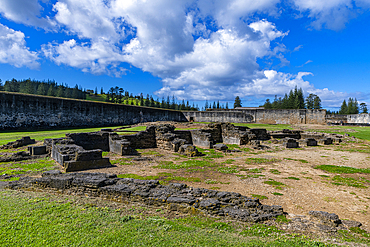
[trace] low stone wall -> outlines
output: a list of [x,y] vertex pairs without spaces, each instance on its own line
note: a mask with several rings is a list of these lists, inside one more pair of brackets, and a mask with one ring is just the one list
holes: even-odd
[[232,109],[228,110],[213,111],[185,112],[184,113],[188,121],[203,122],[222,122],[245,123],[279,124],[326,124],[325,115],[326,117],[326,110],[291,109]]
[[50,171],[43,174],[41,178],[24,177],[19,180],[2,184],[2,187],[14,189],[30,188],[41,189],[51,189],[56,190],[62,193],[93,197],[99,197],[120,202],[140,202],[144,204],[155,206],[167,206],[173,210],[177,210],[192,213],[197,212],[211,215],[228,217],[242,221],[251,222],[257,222],[269,220],[283,214],[283,208],[280,206],[274,206],[262,205],[258,199],[250,198],[234,192],[223,192],[201,188],[195,188],[189,187],[185,184],[173,183],[167,186],[161,185],[155,180],[142,180],[123,178],[117,178],[116,175],[100,173],[77,173],[61,174],[60,171]]
[[187,121],[182,112],[178,111],[144,107],[80,100],[67,99],[54,97],[40,96],[16,93],[4,92],[0,92],[0,130],[27,128],[34,128],[77,127],[88,127],[111,126],[134,124],[144,122],[169,121]]
[[250,123],[254,122],[254,116],[240,111],[196,111],[192,112],[183,112],[186,117],[188,121],[203,122],[220,122],[241,123]]
[[370,124],[370,114],[354,114],[350,115],[347,115],[347,123],[352,124]]
[[89,150],[96,149],[100,149],[103,151],[109,151],[109,143],[108,141],[110,132],[101,131],[100,132],[80,133],[67,133],[65,137],[70,138],[74,141],[75,144],[83,147],[84,149]]

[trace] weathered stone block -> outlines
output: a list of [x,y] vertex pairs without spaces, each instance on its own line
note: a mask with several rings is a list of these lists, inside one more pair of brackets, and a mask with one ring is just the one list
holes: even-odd
[[284,144],[286,148],[299,148],[299,144],[296,140],[291,138],[287,138],[286,140],[285,138]]
[[185,145],[180,146],[179,151],[180,154],[183,154],[189,157],[191,157],[200,156],[201,154],[197,149],[195,146],[189,144],[185,144]]
[[85,161],[68,161],[64,162],[64,168],[65,172],[79,171],[84,170],[100,168],[109,167],[111,166],[111,163],[110,163],[108,158],[103,158],[101,159]]
[[342,223],[337,214],[332,213],[330,213],[323,211],[309,211],[309,215],[320,220],[323,224],[331,227],[335,227]]
[[126,139],[114,139],[115,137],[118,138],[118,135],[111,135],[109,138],[109,148],[110,152],[115,153],[121,155],[128,155],[135,154],[136,152],[136,150],[131,147],[131,143]]
[[222,151],[226,151],[228,148],[228,146],[224,144],[216,144],[212,147],[216,150]]
[[343,220],[341,221],[344,226],[348,228],[357,227],[361,227],[362,225],[363,224],[357,221],[347,220]]
[[322,138],[324,139],[320,139],[318,142],[319,144],[324,145],[329,145],[333,144],[333,139],[331,138]]
[[193,145],[208,149],[212,148],[214,143],[214,141],[210,133],[207,133],[200,130],[195,130],[191,131]]
[[47,151],[46,146],[30,146],[29,148],[28,146],[28,150],[30,154],[31,155],[42,155],[47,153]]

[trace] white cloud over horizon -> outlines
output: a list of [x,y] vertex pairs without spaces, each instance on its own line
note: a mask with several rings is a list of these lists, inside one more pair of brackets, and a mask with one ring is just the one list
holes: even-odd
[[4,63],[12,65],[18,68],[24,66],[28,67],[32,69],[39,69],[39,64],[37,61],[39,60],[38,53],[30,51],[28,47],[26,47],[25,35],[22,32],[11,29],[1,24],[0,25],[0,63]]
[[[284,37],[290,34],[280,31],[271,21],[255,18],[256,13],[277,18],[282,14],[278,7],[282,0],[232,0],[228,1],[216,0],[158,0],[154,1],[134,0],[3,0],[0,4],[0,13],[6,18],[15,22],[44,29],[50,32],[62,32],[76,37],[59,42],[53,41],[43,44],[39,52],[32,52],[26,47],[24,34],[8,28],[0,24],[0,42],[4,42],[5,47],[10,47],[9,41],[13,41],[15,45],[10,49],[18,52],[20,57],[0,49],[0,62],[12,64],[17,67],[24,66],[37,69],[39,57],[46,57],[58,65],[67,65],[92,74],[105,74],[117,77],[124,75],[127,71],[122,64],[127,63],[162,79],[163,87],[155,93],[159,96],[174,95],[180,99],[199,100],[232,100],[236,95],[262,97],[284,94],[295,86],[302,87],[305,92],[318,94],[325,104],[334,104],[336,98],[342,98],[348,94],[325,89],[318,89],[302,78],[312,73],[302,71],[294,75],[267,68],[261,68],[257,61],[261,59],[265,61],[279,61],[281,67],[290,64],[284,55],[287,51],[284,45]],[[290,5],[295,10],[312,19],[311,26],[317,29],[326,28],[337,30],[343,28],[350,18],[354,16],[359,8],[369,9],[370,0],[336,0],[318,1],[292,0]],[[53,15],[41,16],[45,5],[51,5]],[[299,52],[302,45],[295,47],[294,52]],[[313,61],[307,60],[306,64]]]

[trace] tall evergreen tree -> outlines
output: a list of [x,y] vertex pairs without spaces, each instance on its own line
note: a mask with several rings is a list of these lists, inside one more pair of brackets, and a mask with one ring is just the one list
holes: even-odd
[[287,109],[294,109],[295,102],[295,98],[294,91],[292,90],[290,90],[288,98],[287,107]]
[[53,85],[50,85],[47,93],[47,96],[55,96],[55,92],[54,87]]
[[37,95],[46,95],[47,91],[46,90],[46,84],[43,82],[40,84],[39,85],[36,92]]
[[266,101],[263,106],[265,109],[272,109],[272,105],[270,101],[270,99],[266,99]]
[[234,108],[238,107],[242,107],[241,98],[240,100],[239,96],[236,96],[234,103]]
[[319,96],[315,95],[313,105],[313,109],[320,109],[322,108],[321,103],[321,98],[320,100]]
[[366,103],[361,103],[360,106],[361,113],[368,113],[368,109]]
[[64,97],[64,89],[62,85],[59,85],[56,92],[56,96],[59,97]]
[[342,104],[340,109],[339,114],[346,115],[344,114],[348,114],[348,107],[345,99]]
[[72,91],[72,98],[74,99],[78,99],[79,97],[79,89],[77,84],[76,84]]

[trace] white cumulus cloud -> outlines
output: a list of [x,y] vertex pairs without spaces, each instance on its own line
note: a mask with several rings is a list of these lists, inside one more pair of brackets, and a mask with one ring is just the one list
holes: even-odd
[[[142,0],[58,0],[53,6],[55,24],[65,32],[76,37],[59,42],[51,42],[42,46],[43,54],[59,65],[63,64],[77,68],[90,73],[120,76],[126,72],[121,63],[127,63],[161,78],[164,86],[155,93],[159,96],[175,95],[179,98],[198,100],[231,100],[237,95],[263,97],[285,93],[296,85],[303,88],[307,92],[314,92],[329,101],[334,95],[343,96],[327,89],[319,90],[302,78],[310,72],[301,72],[293,75],[268,68],[261,68],[260,61],[270,64],[280,60],[280,67],[290,64],[284,55],[289,50],[283,45],[284,37],[289,33],[280,31],[272,22],[262,19],[261,16],[273,16],[277,18],[282,14],[278,6],[281,0],[232,0],[228,1],[218,0],[158,0],[154,1]],[[361,6],[367,9],[369,0],[337,0],[317,1],[292,0],[292,8],[313,20],[312,25],[316,28],[340,29]],[[297,46],[293,51],[297,53],[302,46]],[[33,5],[40,2],[32,0]]]
[[37,69],[39,67],[39,63],[37,62],[39,58],[37,53],[29,50],[29,49],[26,45],[25,37],[24,33],[9,28],[1,24],[0,25],[0,63],[6,63],[12,65],[16,67],[21,67],[25,66],[33,69]]
[[0,3],[0,13],[6,18],[15,22],[24,24],[26,25],[39,27],[47,29],[51,29],[55,23],[49,18],[40,17],[42,10],[43,12],[43,8],[39,2],[49,2],[49,0],[1,0]]

